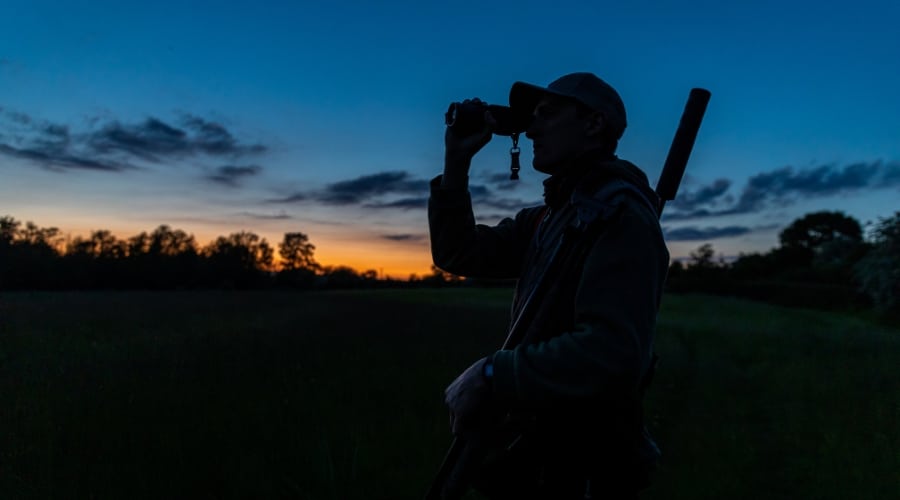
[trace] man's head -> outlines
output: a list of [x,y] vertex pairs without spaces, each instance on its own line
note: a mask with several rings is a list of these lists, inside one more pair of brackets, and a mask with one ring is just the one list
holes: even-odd
[[534,141],[534,168],[539,171],[553,174],[564,168],[579,156],[588,151],[601,150],[613,154],[627,124],[624,104],[616,91],[601,79],[590,73],[572,73],[556,80],[545,88],[517,81],[510,91],[510,108],[533,114],[534,118],[525,135]]

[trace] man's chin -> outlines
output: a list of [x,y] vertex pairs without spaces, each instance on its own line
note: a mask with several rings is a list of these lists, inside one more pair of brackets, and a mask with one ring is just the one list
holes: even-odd
[[536,161],[532,161],[532,165],[535,170],[541,173],[553,175],[555,171],[553,164],[549,164],[544,162]]

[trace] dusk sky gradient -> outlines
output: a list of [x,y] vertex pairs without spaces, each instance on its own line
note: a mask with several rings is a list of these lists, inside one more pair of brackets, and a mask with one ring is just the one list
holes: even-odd
[[[477,96],[491,103],[507,104],[510,85],[517,80],[544,85],[566,72],[591,71],[617,88],[626,105],[629,124],[617,153],[657,179],[690,88],[707,87],[713,94],[677,201],[669,205],[662,221],[672,257],[681,257],[708,241],[724,256],[772,249],[782,228],[796,218],[814,210],[842,210],[864,223],[900,210],[900,1],[820,2],[328,2],[52,2],[5,1],[0,9],[0,213],[76,236],[104,228],[123,238],[166,224],[195,235],[200,244],[241,229],[255,232],[276,245],[286,231],[308,233],[320,263],[375,270],[397,277],[427,273],[431,264],[425,208],[429,180],[442,171],[443,115],[449,102]],[[530,142],[523,138],[522,180],[507,182],[510,139],[497,136],[474,160],[471,181],[478,221],[493,224],[522,207],[540,203],[542,176],[531,169]]]

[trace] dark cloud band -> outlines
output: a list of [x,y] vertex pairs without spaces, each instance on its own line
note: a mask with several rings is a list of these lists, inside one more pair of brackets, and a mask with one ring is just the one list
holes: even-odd
[[408,241],[420,241],[425,239],[425,235],[407,234],[387,234],[382,236],[382,238],[393,241],[403,242]]
[[380,209],[392,209],[390,208],[407,210],[414,209],[423,209],[427,207],[428,198],[404,198],[388,202],[370,203],[363,205],[365,208]]
[[[427,207],[430,186],[428,180],[414,178],[408,171],[386,171],[328,184],[321,190],[296,192],[284,197],[267,200],[268,203],[318,202],[333,205],[349,206],[354,205],[370,209],[421,210]],[[542,204],[542,201],[529,201],[511,198],[498,198],[485,185],[471,184],[469,190],[473,204],[479,209],[499,209],[513,212],[523,208]]]
[[672,229],[664,228],[664,236],[667,241],[701,241],[745,235],[751,232],[751,228],[740,226],[714,227],[708,227],[702,228],[694,226],[693,226]]
[[664,215],[664,220],[671,221],[750,213],[773,207],[781,207],[791,205],[803,199],[817,198],[851,193],[864,190],[900,187],[900,163],[876,161],[851,163],[842,167],[832,164],[828,164],[806,169],[796,169],[789,166],[758,174],[750,177],[737,199],[731,206],[722,207],[723,203],[731,202],[727,193],[731,181],[721,179],[694,192],[686,192],[678,195],[671,205],[675,210]]
[[408,172],[400,171],[389,171],[356,178],[327,185],[324,190],[314,195],[317,200],[329,204],[342,205],[357,204],[376,196],[390,193],[395,194],[411,194],[428,193],[428,181],[412,179]]
[[35,149],[20,149],[4,144],[0,144],[0,154],[10,157],[26,160],[52,170],[65,170],[69,169],[82,170],[90,170],[112,172],[118,172],[133,168],[130,164],[80,157],[63,152],[55,151],[51,148],[45,150]]
[[286,220],[293,219],[292,216],[283,212],[276,214],[261,214],[249,212],[242,212],[236,215],[239,216],[259,220]]
[[[4,132],[0,144],[0,155],[22,159],[53,170],[84,169],[110,171],[120,171],[131,168],[143,162],[159,163],[196,157],[222,157],[235,158],[266,152],[266,147],[260,144],[245,144],[237,140],[231,132],[221,125],[192,115],[186,115],[179,126],[151,116],[140,123],[128,124],[114,120],[101,123],[91,132],[72,133],[68,125],[38,120],[22,113],[0,108],[0,132]],[[236,177],[232,173],[224,172],[220,180]]]
[[231,187],[236,187],[239,183],[241,179],[258,175],[262,171],[262,167],[257,165],[241,166],[229,166],[218,167],[214,173],[207,176],[208,180]]

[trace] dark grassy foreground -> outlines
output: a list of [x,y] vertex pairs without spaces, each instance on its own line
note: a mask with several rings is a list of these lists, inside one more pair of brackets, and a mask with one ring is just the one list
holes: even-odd
[[[503,342],[509,291],[422,290],[307,294],[268,292],[85,293],[0,294],[0,498],[156,498],[287,497],[309,499],[417,499],[422,495],[449,442],[442,390],[459,371]],[[661,315],[658,344],[662,362],[648,401],[649,422],[664,451],[665,465],[646,499],[765,498],[867,499],[898,498],[900,481],[900,333],[843,316],[786,309],[722,298],[667,296]]]

